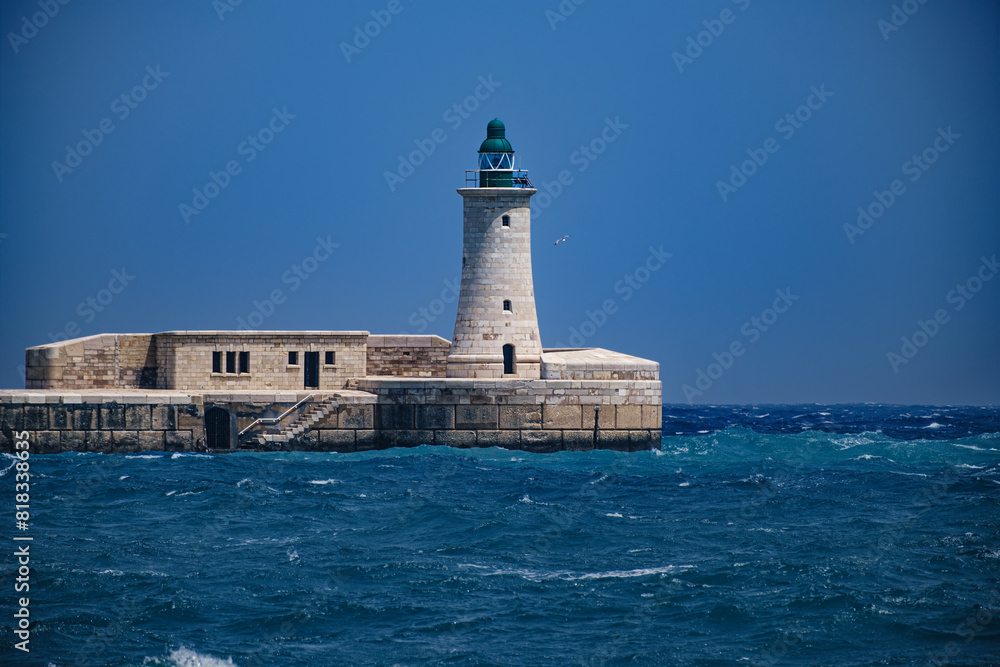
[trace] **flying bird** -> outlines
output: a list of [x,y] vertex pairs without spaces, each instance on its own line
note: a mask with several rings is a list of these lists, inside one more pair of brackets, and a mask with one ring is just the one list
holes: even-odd
[[562,242],[567,240],[569,237],[569,235],[564,235],[563,237],[555,241],[555,245],[557,245]]

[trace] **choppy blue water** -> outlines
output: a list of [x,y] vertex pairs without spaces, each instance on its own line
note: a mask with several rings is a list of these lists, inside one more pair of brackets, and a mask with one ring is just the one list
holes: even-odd
[[[829,665],[996,665],[1000,654],[1000,414],[996,409],[856,406],[665,407],[663,451],[536,454],[498,449],[466,450],[431,447],[351,454],[112,455],[66,454],[32,458],[32,654],[11,650],[10,595],[5,591],[2,654],[26,665]],[[13,476],[8,469],[1,482],[12,497]],[[1,564],[7,582],[13,569],[9,556]]]

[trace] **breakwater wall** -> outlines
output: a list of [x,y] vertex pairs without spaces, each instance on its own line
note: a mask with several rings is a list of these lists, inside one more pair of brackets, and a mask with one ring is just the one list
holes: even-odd
[[661,425],[660,386],[659,381],[478,380],[369,377],[351,382],[349,389],[329,392],[207,392],[203,393],[120,391],[114,393],[5,390],[0,393],[0,451],[14,452],[14,432],[28,431],[33,453],[94,452],[285,450],[352,452],[423,444],[468,447],[500,446],[505,448],[539,452],[601,448],[631,451],[659,447]]

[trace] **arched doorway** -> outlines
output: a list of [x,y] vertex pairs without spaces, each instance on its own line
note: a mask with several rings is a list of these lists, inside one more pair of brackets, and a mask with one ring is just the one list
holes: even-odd
[[505,344],[503,347],[503,358],[504,368],[503,372],[505,375],[516,374],[515,354],[515,347],[511,344]]
[[217,407],[211,407],[205,413],[206,446],[211,449],[228,449],[232,448],[231,434],[231,415],[227,410]]

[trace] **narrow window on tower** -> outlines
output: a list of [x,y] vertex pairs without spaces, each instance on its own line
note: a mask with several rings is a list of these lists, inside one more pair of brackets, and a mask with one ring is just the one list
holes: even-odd
[[298,351],[288,351],[288,365],[293,366],[298,365]]
[[232,351],[226,351],[226,373],[236,374],[236,352]]
[[512,311],[511,301],[509,300],[504,300],[503,303],[503,311],[508,312]]
[[325,365],[335,365],[335,351],[325,351]]
[[222,352],[218,351],[214,351],[212,354],[212,373],[222,373]]
[[511,226],[510,225],[510,216],[508,215],[503,215],[502,218],[502,226],[507,227]]
[[249,367],[250,367],[249,359],[250,355],[249,351],[240,351],[239,354],[239,373],[249,373],[250,371]]

